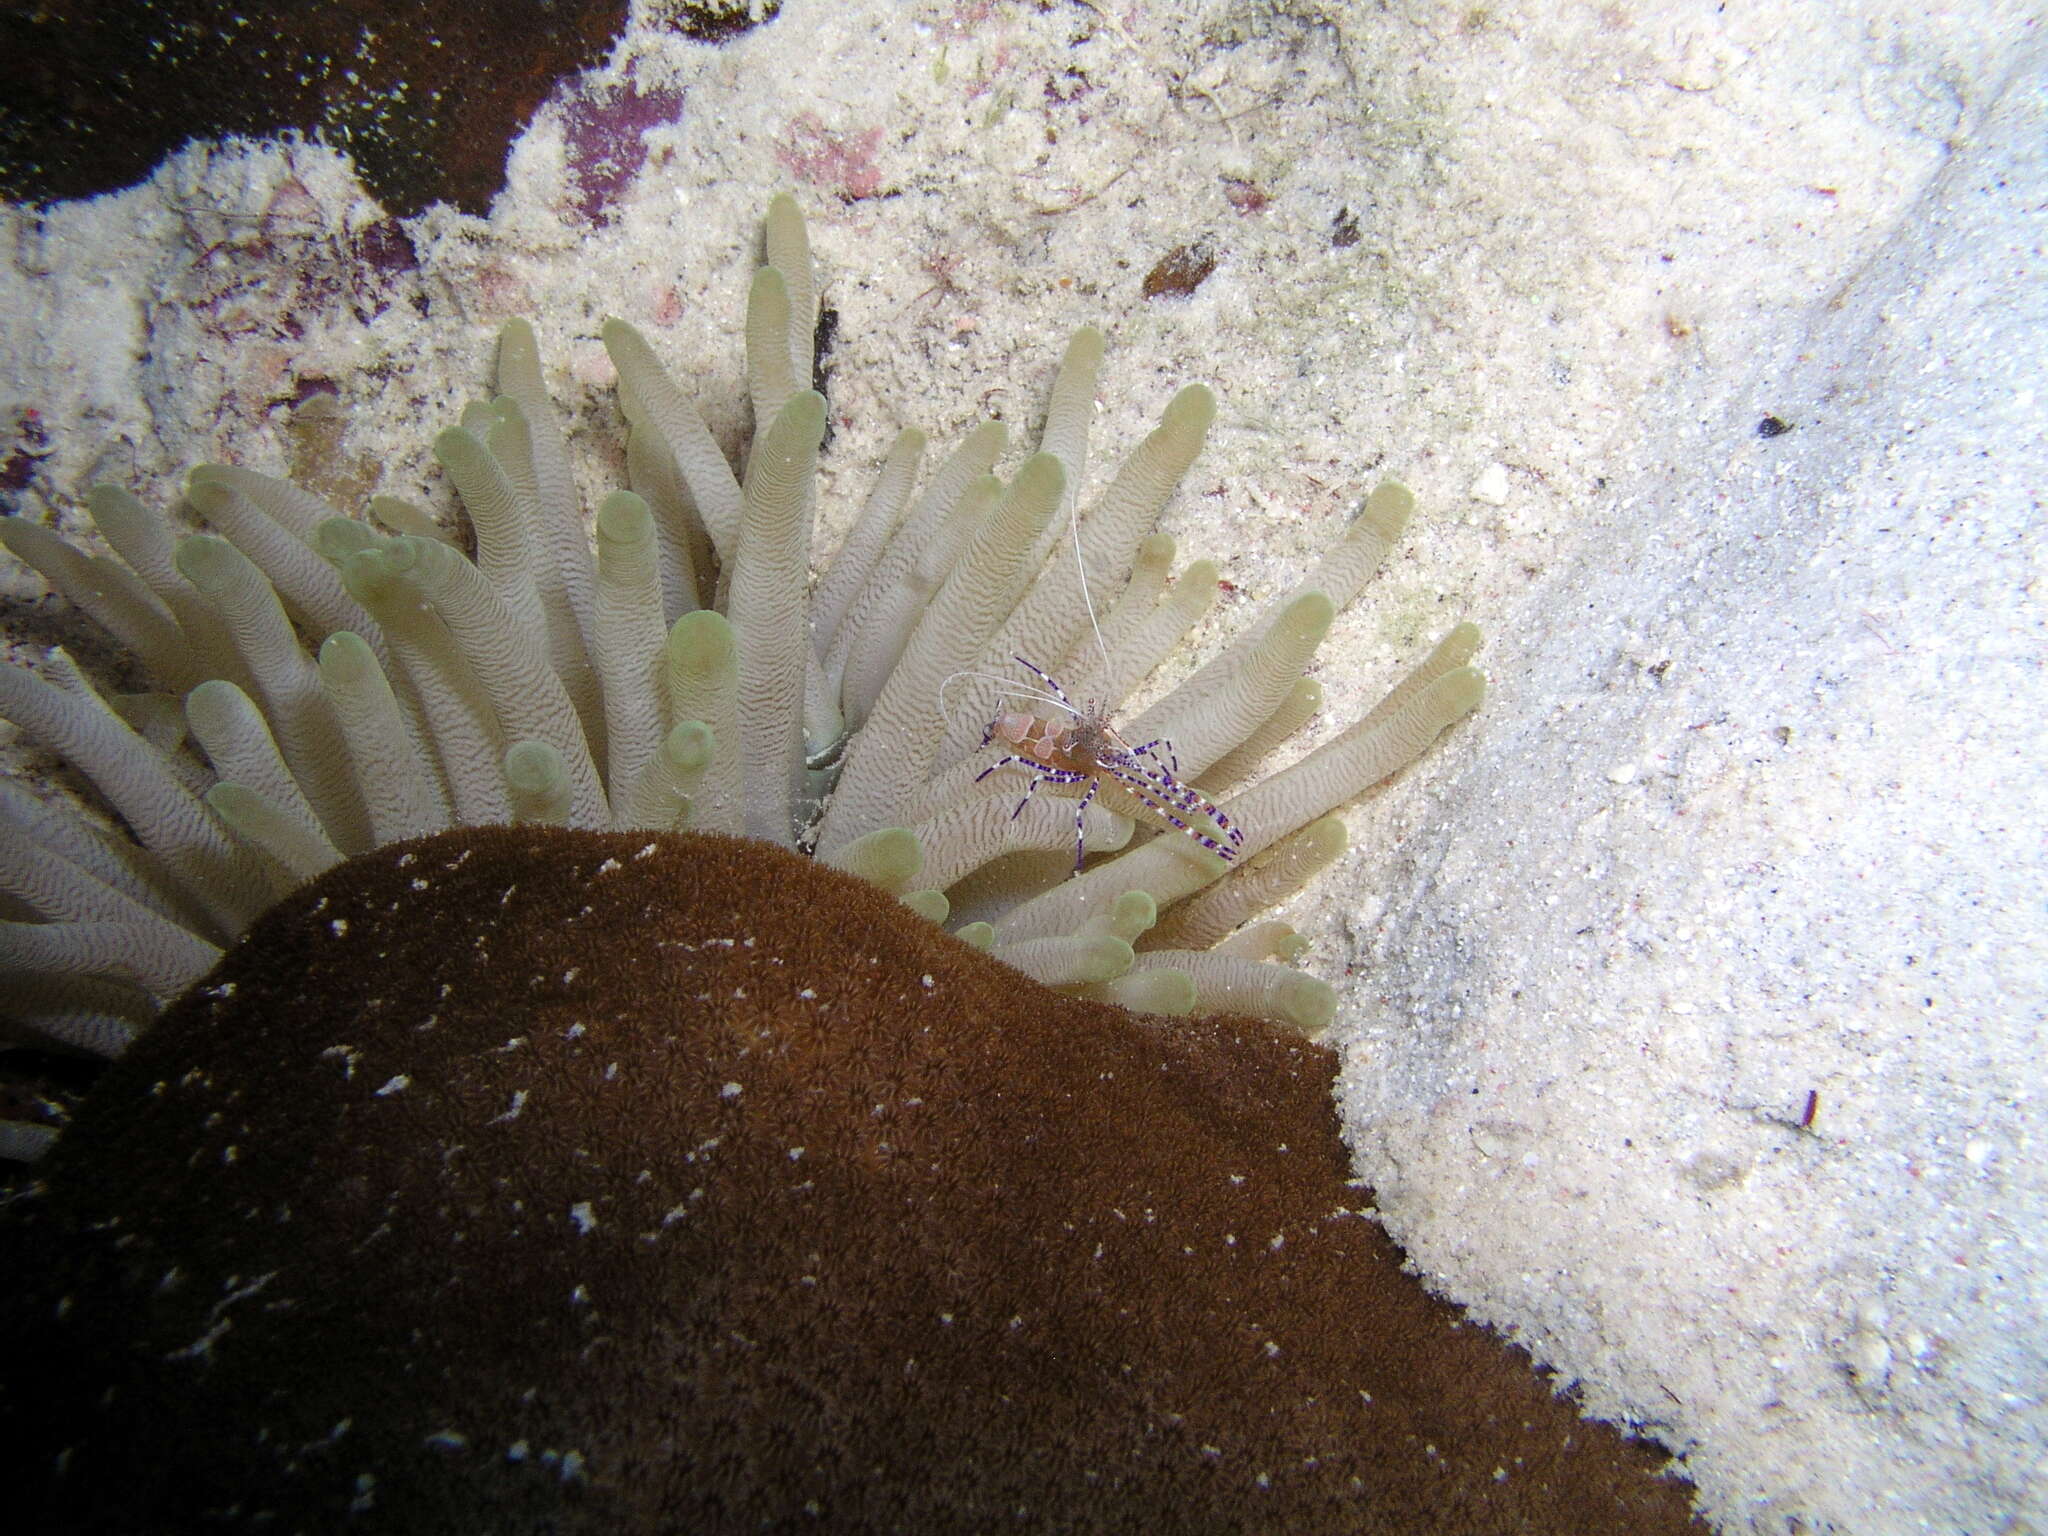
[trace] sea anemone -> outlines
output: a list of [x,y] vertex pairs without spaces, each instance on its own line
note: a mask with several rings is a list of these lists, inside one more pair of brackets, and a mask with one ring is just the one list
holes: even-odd
[[[924,434],[899,435],[845,544],[809,593],[815,472],[827,414],[811,375],[819,289],[801,213],[787,195],[773,201],[746,314],[747,374],[756,431],[738,476],[650,342],[621,319],[603,324],[627,423],[629,481],[596,509],[594,555],[531,327],[509,323],[498,343],[496,393],[434,441],[474,533],[474,560],[420,508],[378,496],[360,521],[290,483],[224,464],[193,469],[184,499],[214,531],[181,538],[126,490],[96,485],[86,501],[115,557],[87,553],[24,519],[0,521],[0,540],[134,653],[158,691],[108,697],[59,649],[36,668],[0,667],[0,712],[89,777],[126,835],[0,781],[1,949],[8,1024],[34,1038],[113,1057],[275,900],[353,854],[448,827],[508,822],[737,833],[806,852],[875,884],[1041,983],[1149,1012],[1243,1012],[1314,1033],[1334,1015],[1334,990],[1286,964],[1300,946],[1285,925],[1247,921],[1303,884],[1345,846],[1333,809],[1409,762],[1481,698],[1476,629],[1461,624],[1371,713],[1280,772],[1251,781],[1268,755],[1315,714],[1321,693],[1303,672],[1333,616],[1368,579],[1410,515],[1410,493],[1383,482],[1304,586],[1127,726],[1195,822],[1239,829],[1242,844],[1189,837],[1114,779],[1037,783],[1027,764],[992,768],[984,727],[1003,697],[1031,697],[1019,659],[1109,712],[1170,652],[1215,594],[1215,568],[1199,560],[1169,581],[1174,544],[1150,529],[1204,440],[1215,399],[1192,384],[1090,504],[1079,504],[1103,337],[1089,328],[1072,338],[1053,384],[1039,449],[1005,482],[993,476],[1005,429],[983,422],[918,486]],[[52,1133],[9,1123],[0,1150],[33,1157]]]

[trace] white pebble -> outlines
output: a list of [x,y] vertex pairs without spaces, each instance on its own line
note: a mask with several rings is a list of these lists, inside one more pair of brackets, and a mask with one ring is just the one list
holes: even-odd
[[1497,507],[1505,505],[1509,496],[1509,482],[1507,469],[1497,462],[1488,465],[1475,480],[1469,492],[1472,499]]

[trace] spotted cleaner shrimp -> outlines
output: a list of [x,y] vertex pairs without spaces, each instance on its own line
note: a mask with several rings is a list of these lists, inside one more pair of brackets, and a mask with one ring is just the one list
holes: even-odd
[[[975,775],[977,784],[1004,767],[1025,768],[1034,775],[1009,819],[1015,821],[1043,784],[1088,784],[1075,809],[1076,851],[1074,874],[1080,874],[1085,856],[1085,814],[1106,779],[1115,783],[1137,803],[1218,856],[1229,861],[1243,843],[1243,834],[1215,804],[1178,778],[1179,766],[1171,743],[1162,737],[1134,747],[1113,725],[1098,700],[1077,708],[1051,674],[1020,655],[1011,658],[1043,683],[1043,689],[972,671],[954,675],[998,684],[1002,690],[997,712],[979,742],[982,749],[998,743],[1011,749]],[[1076,573],[1083,602],[1106,671],[1110,660],[1089,592],[1079,533],[1078,505],[1069,520]],[[1002,707],[1010,700],[1036,701],[1039,711]],[[1211,836],[1197,821],[1213,828],[1221,837]],[[1046,713],[1047,706],[1065,719]]]
[[[977,784],[1005,766],[1029,768],[1035,775],[1010,818],[1016,820],[1042,783],[1089,785],[1076,804],[1076,874],[1080,872],[1085,853],[1084,816],[1106,777],[1116,783],[1140,803],[1204,847],[1228,861],[1243,842],[1243,834],[1216,805],[1177,778],[1178,764],[1171,744],[1161,737],[1134,747],[1114,727],[1095,701],[1077,709],[1051,676],[1023,657],[1012,657],[1044,683],[1045,691],[1008,685],[1007,692],[1051,705],[1071,718],[1065,723],[1023,710],[1000,710],[984,732],[981,747],[1000,742],[1015,749],[997,758],[976,776]],[[1217,840],[1177,812],[1204,819],[1224,836]]]

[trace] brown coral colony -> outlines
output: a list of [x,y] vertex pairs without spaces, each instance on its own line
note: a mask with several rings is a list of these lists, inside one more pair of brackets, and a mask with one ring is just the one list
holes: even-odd
[[59,1468],[37,1530],[363,1527],[436,1531],[1044,1530],[1659,1533],[1687,1529],[1684,1488],[1655,1477],[1656,1455],[1578,1417],[1523,1359],[1421,1292],[1351,1186],[1328,1105],[1329,1052],[1251,1020],[1155,1022],[1032,987],[862,882],[768,846],[723,837],[472,828],[363,855],[282,903],[112,1071],[47,1165],[47,1190],[8,1212],[1,1338],[15,1382],[0,1429],[36,1465]]

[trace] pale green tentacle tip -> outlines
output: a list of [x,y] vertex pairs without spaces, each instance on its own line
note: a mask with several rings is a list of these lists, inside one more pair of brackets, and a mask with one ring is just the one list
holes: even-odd
[[376,530],[356,518],[336,516],[321,520],[314,529],[312,543],[316,553],[332,565],[339,566],[358,551],[376,548],[382,541]]
[[88,490],[86,504],[97,522],[109,516],[118,520],[125,515],[131,517],[138,512],[146,513],[137,499],[125,487],[107,482],[97,482]]
[[756,268],[750,285],[749,302],[749,313],[753,314],[758,306],[764,303],[777,303],[787,306],[787,281],[784,274],[773,265],[764,265]]
[[736,656],[736,643],[731,624],[723,615],[709,609],[697,609],[678,617],[670,629],[668,644],[671,660],[692,672],[707,672],[733,663]]
[[[255,830],[260,816],[268,807],[268,801],[257,791],[236,781],[222,780],[206,789],[200,797],[230,829],[247,835]],[[213,682],[200,686],[209,689]]]
[[348,553],[340,559],[338,570],[344,588],[352,598],[365,607],[373,607],[388,590],[392,575],[386,556],[388,544],[380,542]]
[[972,446],[973,451],[986,455],[989,461],[999,457],[1008,444],[1007,426],[1000,420],[986,420],[978,423],[970,432],[963,449]]
[[1158,912],[1157,902],[1150,893],[1140,890],[1123,892],[1111,906],[1111,932],[1129,941],[1156,924]]
[[820,861],[854,875],[892,894],[903,895],[922,867],[924,859],[923,849],[915,833],[905,827],[888,827],[864,834]]
[[503,765],[514,821],[523,823],[566,824],[573,804],[568,772],[561,753],[552,744],[528,738],[514,743],[506,751]]
[[444,428],[431,440],[431,451],[436,461],[445,469],[453,473],[475,463],[488,452],[482,435],[466,424]]
[[1318,978],[1298,973],[1290,977],[1278,988],[1275,998],[1278,1014],[1275,1021],[1291,1027],[1310,1039],[1318,1038],[1334,1021],[1338,1004],[1338,995],[1334,987]]
[[175,549],[173,558],[176,569],[204,595],[217,595],[224,591],[239,572],[246,559],[226,540],[214,535],[198,534],[180,540]]
[[[824,396],[815,389],[805,389],[792,394],[780,409],[766,436],[788,435],[813,444],[822,438],[827,408]],[[770,268],[762,268],[763,273],[773,274],[779,284],[781,275]]]
[[996,932],[990,922],[976,921],[965,925],[954,931],[953,936],[971,948],[985,953],[992,947]]
[[233,781],[218,781],[200,797],[227,828],[246,845],[267,854],[299,879],[309,879],[334,863],[337,856],[319,833],[254,788]]
[[1106,982],[1126,974],[1134,964],[1135,954],[1130,943],[1112,934],[1097,934],[1081,939],[1075,961],[1075,981],[1081,984]]
[[550,744],[535,739],[526,739],[513,743],[506,751],[504,765],[508,779],[516,790],[529,793],[546,788],[563,769],[561,753]]
[[1339,813],[1330,812],[1293,834],[1296,856],[1318,868],[1333,861],[1345,852],[1350,842],[1349,828]]
[[1213,423],[1217,409],[1217,397],[1206,384],[1192,383],[1179,390],[1170,401],[1162,414],[1160,430],[1177,435],[1204,435]]
[[1089,920],[1083,931],[1109,934],[1129,944],[1156,924],[1158,916],[1157,902],[1151,894],[1142,890],[1130,890],[1122,893],[1112,902],[1107,912]]
[[1065,488],[1065,465],[1051,452],[1040,452],[1029,458],[1020,469],[1011,487],[1011,495],[1034,495],[1055,503]]
[[215,678],[199,683],[186,694],[184,704],[189,717],[192,712],[223,711],[231,709],[246,698],[239,687],[224,679]]
[[950,913],[950,903],[942,890],[926,889],[903,894],[899,899],[905,907],[934,924],[943,924]]
[[517,396],[501,392],[489,397],[488,408],[493,427],[527,423],[527,412]]
[[1272,633],[1276,635],[1285,632],[1298,635],[1304,644],[1318,644],[1334,620],[1336,609],[1333,599],[1322,590],[1312,589],[1301,593],[1289,602],[1274,624]]
[[1360,515],[1384,537],[1391,540],[1399,535],[1411,517],[1415,506],[1415,497],[1406,485],[1397,480],[1389,478],[1380,482],[1367,496]]
[[1483,645],[1483,633],[1477,625],[1470,621],[1462,621],[1447,632],[1436,648],[1438,654],[1457,656],[1462,661],[1470,658]]
[[1486,676],[1476,668],[1462,665],[1446,675],[1445,682],[1450,691],[1452,718],[1459,718],[1477,708],[1484,698],[1487,688]]
[[375,655],[362,637],[351,631],[336,631],[323,641],[318,652],[317,662],[322,675],[332,675],[338,680],[347,681],[365,675],[368,670],[377,667]]
[[1195,979],[1186,971],[1169,967],[1138,969],[1103,985],[1101,1000],[1119,1005],[1136,1012],[1180,1017],[1192,1014],[1196,1008],[1198,993]]
[[599,543],[633,547],[653,537],[653,520],[651,511],[643,498],[632,491],[616,490],[606,495],[600,504],[596,520]]
[[376,524],[394,534],[405,534],[443,539],[445,534],[431,516],[412,503],[397,497],[379,494],[370,498],[367,508],[368,515]]
[[673,727],[664,739],[661,750],[677,769],[687,771],[704,769],[710,762],[715,751],[715,734],[706,722],[692,720],[680,722]]
[[509,344],[537,351],[537,337],[529,320],[522,317],[511,317],[501,326],[498,337],[501,350]]
[[[392,578],[407,578],[431,560],[433,550],[437,547],[434,542],[416,535],[403,534],[395,536],[368,553],[377,563],[377,568]],[[351,565],[362,557],[351,557]]]
[[804,229],[804,221],[800,205],[793,194],[787,190],[774,194],[769,203],[764,222],[769,238],[781,236],[801,236]]

